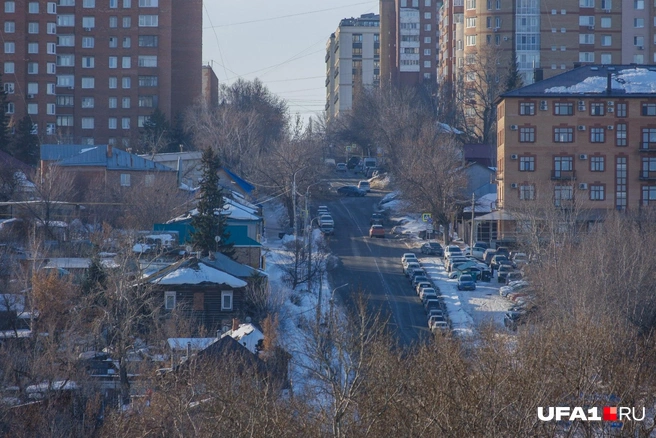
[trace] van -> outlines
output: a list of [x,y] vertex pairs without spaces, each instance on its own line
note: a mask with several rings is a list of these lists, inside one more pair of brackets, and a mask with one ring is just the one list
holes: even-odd
[[374,167],[378,166],[377,165],[377,160],[378,159],[369,157],[363,159],[363,165],[364,169]]

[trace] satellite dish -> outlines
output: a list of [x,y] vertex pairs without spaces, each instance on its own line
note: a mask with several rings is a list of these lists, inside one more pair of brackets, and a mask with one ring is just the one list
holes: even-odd
[[216,243],[219,243],[221,241],[221,237],[217,235],[214,239]]

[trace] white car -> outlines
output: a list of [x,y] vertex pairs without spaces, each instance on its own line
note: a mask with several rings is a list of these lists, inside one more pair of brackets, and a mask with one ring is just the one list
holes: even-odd
[[423,302],[426,296],[430,296],[434,298],[437,298],[437,294],[435,289],[433,288],[424,288],[420,290],[420,292],[419,297]]
[[371,192],[370,183],[367,181],[362,180],[364,181],[359,181],[357,188],[358,186],[358,188],[367,192]]
[[511,282],[508,286],[502,286],[499,290],[499,294],[504,297],[506,297],[511,293],[516,292],[528,286],[530,284],[526,281],[522,280],[518,281]]
[[455,255],[464,256],[464,255],[460,247],[456,245],[448,245],[444,250],[444,258],[446,259]]
[[401,259],[402,264],[404,265],[409,261],[418,262],[418,260],[415,253],[404,253]]

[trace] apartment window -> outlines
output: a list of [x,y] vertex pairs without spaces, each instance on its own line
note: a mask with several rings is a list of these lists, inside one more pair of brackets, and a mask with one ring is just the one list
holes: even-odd
[[561,103],[557,102],[555,103],[554,104],[554,114],[557,115],[573,115],[573,103]]
[[612,36],[610,35],[602,35],[601,38],[601,46],[603,46],[607,47],[612,45]]
[[466,46],[476,46],[476,35],[467,35],[465,40]]
[[27,70],[28,74],[38,74],[39,72],[39,66],[37,62],[28,62],[27,66]]
[[117,28],[118,26],[118,17],[114,16],[110,16],[109,19],[109,27],[112,28]]
[[127,16],[129,17],[123,17],[122,20],[122,27],[125,28],[130,28],[131,26],[131,17]]
[[601,8],[604,10],[611,10],[612,8],[612,0],[601,0]]
[[32,2],[28,3],[28,13],[33,14],[38,14],[39,12],[39,3],[37,2]]
[[47,103],[46,106],[46,114],[49,115],[55,115],[56,108],[54,103]]
[[71,27],[75,26],[75,15],[71,14],[61,14],[57,16],[57,26],[64,27]]
[[468,28],[475,28],[476,26],[476,17],[467,17],[465,21],[467,29]]
[[117,48],[118,38],[116,37],[109,37],[109,48]]
[[590,185],[589,189],[590,199],[592,201],[603,201],[605,198],[604,189],[604,185]]
[[123,77],[122,80],[122,87],[123,89],[127,89],[131,88],[131,78],[129,77]]
[[47,63],[46,64],[46,73],[49,74],[55,74],[56,72],[56,64],[54,63],[49,62]]
[[95,0],[83,0],[83,8],[94,8],[95,6]]
[[579,44],[594,44],[595,36],[594,34],[579,34]]
[[226,310],[231,311],[233,308],[233,292],[231,291],[222,291],[221,294],[221,310]]
[[644,28],[644,18],[634,18],[634,28]]
[[4,45],[4,53],[7,54],[11,54],[15,53],[15,43],[13,42],[5,42]]
[[[120,177],[120,185],[125,187],[129,187],[131,185],[131,181],[130,174],[121,174]],[[172,296],[174,297],[173,304],[174,302],[173,306],[175,306],[175,295]]]
[[[57,30],[56,23],[52,22],[53,23],[49,22],[48,24],[47,22],[47,34],[53,35],[57,33]],[[36,28],[36,32],[38,32],[38,23],[34,23],[37,25]]]
[[57,116],[56,118],[56,122],[57,126],[71,127],[74,126],[74,120],[73,116],[68,115],[66,116]]
[[519,190],[519,194],[520,200],[534,200],[535,198],[535,189],[534,185],[526,184],[524,184],[520,186]]
[[91,56],[83,56],[82,59],[82,68],[94,68],[95,66],[95,57]]
[[430,68],[431,66],[431,61],[424,61],[424,65],[423,63],[424,68]]
[[125,48],[130,48],[131,46],[131,37],[123,37],[122,47]]
[[38,104],[36,103],[29,103],[27,106],[27,113],[31,115],[35,115],[38,114]]
[[138,43],[139,47],[158,47],[158,36],[150,35],[140,35],[138,38]]
[[74,47],[75,43],[74,35],[58,35],[57,38],[57,45],[63,47]]
[[82,77],[81,83],[81,87],[84,89],[93,89],[95,85],[95,78],[93,77]]
[[128,69],[126,68],[131,68],[131,57],[127,56],[126,57],[122,57],[122,68]]
[[83,17],[82,20],[82,24],[83,28],[88,29],[96,28],[95,27],[95,17]]
[[110,69],[114,69],[117,68],[117,63],[118,57],[114,56],[110,56],[108,60],[108,66]]
[[616,141],[616,146],[621,147],[627,146],[627,124],[623,123],[619,123],[615,125]]
[[594,62],[594,52],[579,52],[579,61],[582,62]]
[[642,115],[645,116],[656,116],[656,103],[645,103],[647,104],[642,104]]
[[524,102],[520,103],[520,115],[535,115],[535,103],[531,102]]
[[554,129],[554,142],[573,142],[573,128],[569,127],[565,127],[565,128],[560,127]]
[[15,66],[14,62],[4,62],[4,67],[3,72],[6,74],[10,74],[15,72]]
[[74,105],[74,97],[71,95],[58,95],[56,99],[56,102],[57,106],[62,107],[73,107]]
[[113,130],[117,129],[117,118],[114,117],[110,117],[108,120],[108,128]]
[[139,15],[139,27],[157,27],[158,25],[158,15]]
[[82,48],[94,48],[95,44],[95,40],[94,37],[83,37],[82,40]]
[[114,109],[117,108],[117,101],[118,101],[117,97],[109,97],[108,102],[108,106],[110,109]]
[[116,89],[117,87],[117,77],[109,77],[109,88],[112,89]]
[[590,106],[590,114],[593,116],[603,116],[605,113],[605,103],[593,102]]
[[4,91],[8,94],[14,94],[15,90],[15,84],[12,82],[5,82],[4,85]]
[[601,23],[601,28],[611,28],[612,26],[612,24],[611,17],[602,17],[600,21]]
[[633,41],[634,46],[642,48],[643,46],[644,48],[644,37],[640,36],[634,36]]
[[424,15],[424,19],[429,20],[431,19],[431,12],[425,12]]
[[27,85],[27,93],[33,95],[39,94],[38,93],[38,83],[34,82],[29,82]]
[[425,24],[424,27],[424,31],[431,31],[431,26],[432,28],[431,24]]
[[519,131],[521,132],[519,134],[520,138],[519,142],[535,142],[535,128],[533,127],[521,127]]
[[601,143],[605,142],[605,128],[594,127],[590,129],[590,142],[595,143]]
[[5,1],[5,5],[4,9],[5,13],[15,13],[15,2],[13,1]]
[[61,55],[57,55],[56,61],[56,65],[58,66],[65,67],[73,67],[75,64],[75,59],[73,54],[59,54]]
[[466,0],[466,9],[475,9],[476,7],[476,0]]
[[28,33],[31,34],[38,34],[39,32],[39,23],[37,22],[29,22],[28,25]]
[[431,54],[431,49],[424,49],[424,56],[430,56]]
[[46,89],[46,94],[49,95],[55,95],[56,93],[56,84],[54,83],[50,83],[46,84],[47,88]]
[[130,97],[123,97],[122,100],[122,108],[125,109],[129,109],[131,106],[131,101]]
[[82,117],[81,121],[81,125],[82,129],[94,129],[94,118],[92,117]]
[[424,3],[425,7],[430,7],[431,5],[431,0],[425,0]]
[[94,108],[94,98],[92,97],[82,97],[81,102],[81,107],[84,108]]
[[590,171],[595,172],[604,172],[605,170],[605,158],[602,156],[594,156],[590,157]]
[[73,88],[74,86],[74,76],[72,75],[57,75],[57,80],[56,85],[59,87],[66,87]]
[[579,25],[582,26],[594,26],[595,24],[595,17],[593,16],[579,16]]
[[[139,0],[139,7],[158,7],[158,0]],[[431,0],[427,0],[429,1]]]
[[571,202],[573,198],[573,186],[554,186],[554,205],[558,207],[565,206]]
[[131,0],[123,0],[123,8],[130,8],[131,6]]
[[157,67],[157,56],[155,55],[140,55],[138,58],[138,66],[141,67]]
[[48,42],[46,45],[47,54],[56,54],[56,45],[57,44]]
[[109,7],[113,9],[118,7],[118,0],[109,0]]
[[139,87],[156,87],[158,84],[158,77],[156,76],[139,76],[138,81]]
[[535,157],[533,156],[521,156],[519,160],[519,171],[531,172],[535,171]]
[[29,44],[28,42],[28,54],[38,54],[39,50],[38,49],[38,43],[34,42],[30,42]]
[[8,102],[6,105],[6,113],[9,114],[14,114],[15,112],[15,104],[12,102]]
[[615,107],[615,113],[616,117],[627,117],[627,104],[625,103],[617,103]]
[[11,21],[6,21],[4,24],[4,32],[7,33],[14,33],[15,31],[15,22]]
[[123,117],[122,120],[122,129],[130,129],[130,118],[128,117]]
[[642,128],[642,148],[646,149],[650,149],[656,146],[656,128]]

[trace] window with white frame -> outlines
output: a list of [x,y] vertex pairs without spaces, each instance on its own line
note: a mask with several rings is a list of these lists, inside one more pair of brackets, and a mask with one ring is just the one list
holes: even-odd
[[46,65],[46,70],[47,74],[56,74],[56,64],[51,62],[47,62]]
[[466,44],[466,46],[476,46],[476,39],[477,35],[467,35],[465,40]]
[[579,0],[579,6],[585,8],[594,8],[594,0]]
[[129,109],[131,106],[131,98],[129,97],[123,97],[122,100],[122,108],[125,109]]
[[47,103],[46,106],[46,113],[49,115],[55,115],[56,111],[56,107],[54,103]]
[[130,118],[128,117],[123,117],[121,121],[122,121],[121,126],[122,124],[122,129],[130,129]]
[[95,8],[95,0],[83,0],[83,8]]
[[114,69],[117,68],[117,63],[118,57],[114,56],[110,56],[108,60],[108,66],[110,69]]
[[16,73],[15,72],[15,66],[14,62],[4,62],[3,72],[6,74]]
[[95,27],[95,17],[83,17],[82,20],[82,24],[83,28],[88,29],[96,28]]
[[602,28],[611,28],[612,26],[612,22],[611,17],[602,17],[600,21],[601,27]]
[[46,94],[49,95],[55,95],[56,93],[56,84],[54,83],[50,83],[46,84]]
[[233,311],[233,291],[222,291],[221,294],[221,310]]
[[28,103],[27,108],[27,113],[31,115],[35,115],[38,114],[38,104],[36,103]]
[[[165,291],[164,295],[165,307],[166,310],[174,310],[176,306],[176,292],[174,291]],[[121,182],[123,182],[123,175],[121,175]],[[129,177],[129,175],[125,175],[127,176]],[[129,178],[128,179],[129,182]]]
[[579,61],[582,62],[594,62],[594,52],[580,52],[579,55]]
[[118,26],[118,17],[116,16],[110,16],[109,19],[109,27],[112,28],[117,28]]
[[74,35],[58,35],[57,38],[57,45],[63,47],[74,47],[75,43],[75,39]]
[[5,82],[4,85],[4,91],[8,94],[14,94],[15,92],[15,84],[12,82]]
[[131,78],[129,77],[123,77],[122,80],[122,88],[125,89],[130,89],[131,87]]
[[7,54],[11,54],[15,53],[15,43],[13,42],[5,42],[4,45],[4,53]]
[[113,9],[114,8],[118,8],[118,0],[109,0],[109,7]]
[[4,32],[7,33],[14,33],[15,31],[15,22],[13,21],[6,21],[4,24]]
[[[57,32],[57,30],[56,23],[52,22],[48,22],[47,25],[47,34],[52,35],[56,34]],[[38,23],[35,24],[37,24],[36,28],[37,34],[38,32]]]
[[91,56],[83,56],[82,59],[82,68],[94,68],[95,66],[95,57]]
[[122,27],[125,28],[130,28],[131,26],[131,17],[127,16],[129,17],[123,17],[122,20]]
[[57,16],[57,26],[62,27],[71,27],[75,26],[75,15],[73,14],[61,14]]
[[108,128],[112,130],[116,130],[117,128],[117,118],[113,117],[110,117],[108,120]]
[[38,34],[39,32],[39,23],[37,22],[29,22],[28,25],[28,34]]
[[108,106],[110,109],[114,109],[117,108],[118,97],[109,97],[108,102]]
[[28,54],[38,54],[39,51],[37,42],[29,42],[28,45],[27,50],[28,48]]
[[127,36],[124,36],[122,42],[122,47],[125,48],[130,48],[131,46],[131,37]]
[[95,40],[94,37],[83,37],[82,40],[82,48],[94,48],[95,44]]
[[158,0],[139,0],[139,7],[158,7]]
[[37,62],[28,62],[27,66],[27,70],[28,74],[38,74],[39,72],[39,66]]
[[94,129],[94,118],[92,117],[82,117],[81,121],[82,127],[82,129]]
[[82,77],[81,83],[81,87],[84,89],[93,89],[95,86],[95,78],[93,77]]
[[59,54],[56,58],[56,64],[57,66],[66,67],[73,67],[75,62],[75,58],[73,54]]
[[579,25],[582,26],[594,26],[595,24],[595,17],[593,16],[579,16]]
[[6,113],[9,114],[14,114],[15,112],[15,104],[12,102],[8,102],[6,105]]
[[139,27],[157,27],[158,25],[158,15],[139,15]]
[[157,67],[157,56],[155,55],[139,55],[138,60],[138,66],[141,67]]
[[56,79],[57,79],[56,85],[60,87],[73,87],[74,85],[74,76],[72,75],[57,75]]
[[48,42],[47,44],[46,42],[47,54],[56,54],[56,44],[54,43]]
[[601,56],[601,63],[605,65],[612,64],[612,55],[608,53],[602,53]]
[[593,34],[579,34],[579,44],[594,44],[595,42],[595,35]]
[[39,12],[39,3],[37,2],[29,2],[28,5],[28,13],[33,14],[38,14]]
[[82,97],[81,102],[81,107],[84,108],[94,108],[94,97]]
[[5,1],[4,10],[5,13],[15,13],[15,2],[13,1]]
[[127,56],[123,56],[125,57],[122,57],[122,68],[131,68],[131,57]]
[[644,18],[634,18],[634,28],[644,28],[645,24],[645,22]]
[[131,6],[131,0],[123,0],[123,8],[130,8]]
[[109,88],[112,89],[116,89],[117,87],[118,80],[117,77],[109,77]]
[[59,6],[75,6],[75,0],[59,0]]
[[57,116],[56,118],[56,122],[57,126],[63,126],[70,127],[74,126],[74,120],[73,116],[69,115],[65,115],[67,116]]
[[27,93],[30,95],[34,95],[38,94],[38,83],[34,82],[28,82],[27,87]]
[[120,185],[125,187],[129,187],[131,185],[131,181],[130,174],[121,174],[120,179]]
[[610,35],[602,35],[601,38],[601,45],[606,47],[612,45],[612,36]]

